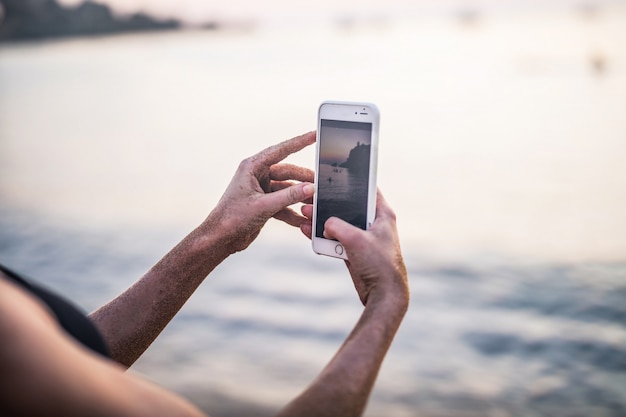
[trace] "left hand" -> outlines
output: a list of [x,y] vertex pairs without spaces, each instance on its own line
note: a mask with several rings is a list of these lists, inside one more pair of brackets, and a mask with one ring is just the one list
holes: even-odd
[[289,155],[298,151],[315,142],[316,133],[313,131],[270,147],[242,161],[221,199],[205,221],[202,226],[217,227],[223,235],[228,251],[232,253],[243,250],[249,246],[259,234],[261,229],[271,216],[297,227],[311,221],[292,210],[289,206],[301,202],[309,202],[314,192],[314,172],[308,169],[289,164],[277,164]]

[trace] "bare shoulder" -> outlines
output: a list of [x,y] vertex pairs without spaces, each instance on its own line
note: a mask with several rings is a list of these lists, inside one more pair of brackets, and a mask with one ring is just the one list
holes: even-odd
[[6,280],[3,274],[0,271],[0,339],[3,340],[3,346],[2,355],[0,355],[0,362],[5,358],[7,349],[23,343],[23,339],[28,339],[34,330],[49,328],[54,329],[57,325],[51,314],[43,304],[20,288],[14,284]]
[[65,334],[46,307],[35,298],[10,282],[0,272],[0,338],[2,345],[0,352],[0,415],[24,416],[31,415],[53,415],[76,416],[93,415],[160,416],[170,415],[185,416],[199,416],[204,415],[185,400],[124,370],[114,362],[101,357]]

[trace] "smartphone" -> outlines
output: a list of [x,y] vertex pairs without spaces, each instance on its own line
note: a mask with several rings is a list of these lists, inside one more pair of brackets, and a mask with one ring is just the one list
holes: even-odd
[[374,104],[364,103],[325,101],[319,106],[316,149],[315,180],[316,190],[314,198],[312,246],[315,253],[343,259],[348,259],[345,249],[339,241],[324,238],[324,225],[327,219],[332,216],[340,218],[366,231],[375,219],[377,162],[379,122],[380,117],[378,109]]

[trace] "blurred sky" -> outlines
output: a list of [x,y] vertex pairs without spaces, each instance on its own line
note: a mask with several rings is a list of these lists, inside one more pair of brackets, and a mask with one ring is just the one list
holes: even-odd
[[[447,13],[471,10],[495,10],[499,11],[544,8],[577,7],[592,7],[613,4],[624,4],[626,0],[417,0],[345,0],[341,1],[329,0],[304,1],[276,0],[255,1],[243,0],[215,1],[193,0],[95,0],[96,2],[109,5],[118,13],[132,13],[140,11],[147,12],[159,17],[175,17],[191,24],[214,20],[224,21],[241,20],[265,23],[281,23],[306,20],[312,21],[349,16],[383,17],[389,13],[416,14]],[[62,4],[73,5],[83,2],[83,0],[59,0]]]

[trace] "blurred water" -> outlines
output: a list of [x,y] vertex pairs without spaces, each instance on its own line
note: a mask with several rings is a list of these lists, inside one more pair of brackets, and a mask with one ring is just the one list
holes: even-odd
[[[626,263],[523,263],[505,258],[476,258],[462,262],[437,262],[407,247],[412,305],[382,370],[367,415],[410,416],[466,416],[481,415],[568,416],[589,415],[620,416],[626,414]],[[186,396],[218,417],[253,410],[253,415],[269,415],[305,387],[337,349],[362,310],[341,262],[313,255],[304,237],[298,245],[278,245],[262,235],[248,250],[229,259],[216,270],[133,369]],[[123,290],[180,237],[176,233],[74,234],[26,215],[4,209],[1,214],[0,259],[38,279],[82,304],[89,311]]]
[[[300,33],[285,29],[244,34],[191,32],[0,46],[0,262],[33,276],[92,311],[128,286],[204,217],[217,200],[240,159],[276,141],[313,129],[317,104],[331,98],[374,101],[382,108],[379,184],[396,210],[411,283],[412,305],[381,372],[367,415],[404,416],[618,416],[626,414],[626,218],[623,208],[626,203],[626,50],[626,13],[618,9],[589,21],[571,13],[493,16],[470,28],[448,20],[403,20],[352,29],[319,28]],[[222,263],[133,369],[195,401],[214,415],[269,414],[302,390],[332,355],[362,311],[342,262],[314,255],[306,239],[285,225],[271,221],[251,248]],[[311,167],[314,152],[309,149],[289,161]],[[605,64],[601,73],[592,62],[599,55]]]
[[[489,16],[469,27],[448,19],[397,19],[384,25],[343,28],[267,29],[249,33],[193,32],[115,37],[22,45],[3,45],[0,52],[0,192],[11,204],[33,208],[90,228],[99,225],[105,229],[126,225],[192,227],[218,199],[238,161],[269,144],[314,129],[317,104],[329,98],[373,101],[382,109],[378,181],[401,217],[404,239],[409,243],[445,251],[500,251],[533,258],[570,260],[621,259],[626,251],[626,187],[624,102],[626,97],[625,11],[617,8],[589,20],[571,12]],[[291,162],[313,166],[313,148],[293,158]],[[604,63],[601,72],[595,68],[596,59]]]

